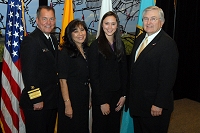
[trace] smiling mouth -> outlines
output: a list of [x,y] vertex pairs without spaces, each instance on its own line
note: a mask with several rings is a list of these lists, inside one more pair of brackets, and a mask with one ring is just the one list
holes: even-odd
[[112,33],[113,31],[114,30],[110,31],[106,31],[109,33]]
[[84,40],[86,38],[82,37],[80,37],[76,39],[80,40]]

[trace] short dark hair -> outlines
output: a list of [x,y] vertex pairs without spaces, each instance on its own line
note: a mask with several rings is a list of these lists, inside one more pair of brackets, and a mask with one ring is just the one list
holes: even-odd
[[36,17],[39,18],[40,16],[41,10],[44,9],[48,10],[48,11],[52,10],[54,14],[55,17],[55,9],[53,7],[49,6],[39,6],[36,12],[37,17],[36,15]]

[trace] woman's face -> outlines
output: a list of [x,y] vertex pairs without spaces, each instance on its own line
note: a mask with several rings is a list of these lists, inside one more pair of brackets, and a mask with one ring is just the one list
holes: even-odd
[[102,27],[104,31],[106,36],[108,37],[109,36],[114,36],[114,34],[117,29],[117,22],[115,17],[113,16],[109,16],[107,17],[103,20]]
[[82,25],[80,25],[75,28],[77,29],[72,32],[72,38],[75,44],[80,46],[80,44],[81,46],[84,41],[85,41],[86,37],[86,31]]

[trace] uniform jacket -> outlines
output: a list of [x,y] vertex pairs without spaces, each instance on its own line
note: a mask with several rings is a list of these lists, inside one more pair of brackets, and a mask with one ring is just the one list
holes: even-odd
[[117,57],[110,47],[111,52],[112,50],[112,56],[108,59],[107,57],[107,59],[99,52],[98,47],[98,40],[95,40],[91,45],[89,49],[89,62],[90,78],[92,90],[92,98],[93,104],[100,105],[107,103],[110,100],[112,92],[114,91],[118,91],[120,90],[122,96],[126,95],[127,75],[127,67],[126,56],[124,55],[121,60],[121,61],[118,62]]
[[[52,109],[57,107],[58,91],[58,87],[57,66],[57,55],[58,43],[55,37],[51,35],[52,40],[55,48],[55,56],[49,49],[47,43],[50,43],[47,39],[43,32],[40,29],[36,28],[31,34],[25,37],[21,45],[21,57],[22,75],[25,87],[22,92],[22,94],[20,100],[20,105],[22,108],[33,109],[33,104],[44,101],[44,108],[42,109]],[[40,89],[42,96],[35,98],[31,100],[28,95],[28,91],[32,90],[31,89],[31,86],[33,86],[36,88],[40,88]]]
[[137,60],[134,62],[135,53],[145,36],[145,33],[141,34],[136,40],[131,56],[130,80],[130,98],[129,100],[130,114],[136,116],[151,116],[151,106],[154,105],[161,108],[171,111],[173,110],[173,86],[175,81],[177,69],[178,61],[178,52],[176,44],[173,39],[171,39],[162,29],[158,34],[146,47],[140,54]]

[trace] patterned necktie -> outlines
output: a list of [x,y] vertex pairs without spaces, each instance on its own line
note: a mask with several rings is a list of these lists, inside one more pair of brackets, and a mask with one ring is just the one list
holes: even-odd
[[147,45],[148,41],[148,37],[146,37],[141,46],[136,57],[136,61],[137,59],[138,58],[140,54]]

